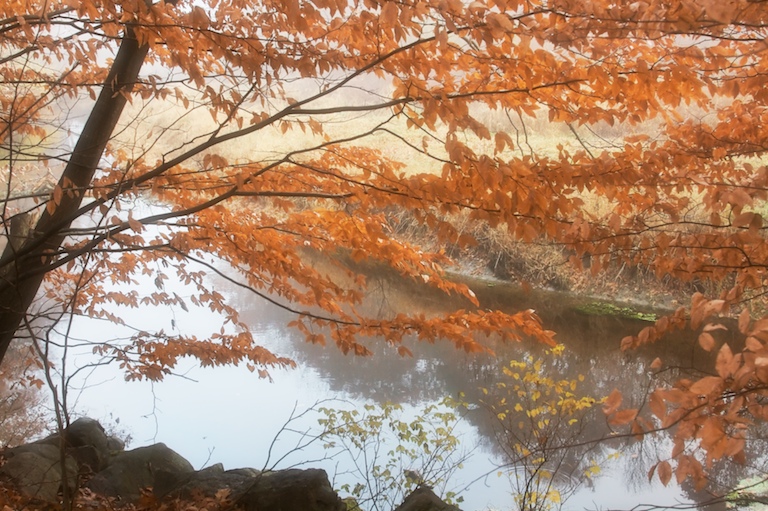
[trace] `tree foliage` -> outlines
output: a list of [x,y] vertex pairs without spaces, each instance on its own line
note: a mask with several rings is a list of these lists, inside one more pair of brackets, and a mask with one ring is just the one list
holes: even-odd
[[[483,393],[489,396],[486,405],[496,418],[494,429],[504,460],[499,475],[505,475],[512,483],[516,507],[521,511],[533,511],[561,509],[566,500],[583,484],[600,473],[599,455],[593,452],[595,444],[581,441],[581,437],[589,421],[589,413],[597,401],[591,396],[579,396],[578,387],[584,376],[580,375],[575,379],[558,379],[549,373],[556,372],[543,370],[544,359],[528,355],[521,360],[513,360],[502,368],[505,379],[496,383],[495,388],[483,389]],[[564,345],[559,345],[546,352],[546,357],[555,359],[563,353]]]
[[467,404],[450,398],[443,398],[440,402],[406,413],[401,405],[388,402],[380,405],[366,404],[362,410],[320,407],[318,423],[323,429],[319,436],[331,457],[348,456],[357,482],[353,485],[346,483],[342,484],[340,490],[353,497],[358,508],[376,511],[396,508],[410,492],[422,484],[435,489],[448,502],[462,502],[464,498],[445,488],[453,474],[470,455],[463,451],[456,431],[461,419],[458,412]]
[[[428,253],[393,236],[390,212],[407,209],[445,244],[465,246],[474,241],[450,222],[456,213],[506,229],[520,240],[564,247],[574,264],[596,273],[613,264],[641,266],[664,278],[720,283],[722,296],[694,295],[690,305],[624,341],[625,348],[651,342],[690,321],[705,350],[715,350],[712,316],[742,309],[762,296],[768,253],[763,224],[768,171],[762,160],[766,147],[766,2],[746,0],[676,0],[671,2],[388,0],[241,1],[27,0],[0,4],[0,144],[4,187],[2,216],[6,246],[0,261],[0,353],[25,336],[49,340],[50,326],[69,313],[122,322],[114,307],[208,307],[222,314],[224,327],[214,335],[201,338],[139,328],[130,339],[96,346],[96,350],[121,362],[129,378],[162,379],[184,355],[196,357],[204,364],[246,363],[259,372],[292,362],[259,346],[237,312],[205,278],[214,272],[299,313],[295,325],[313,342],[331,342],[347,353],[368,354],[365,338],[377,337],[407,354],[402,339],[445,340],[468,352],[484,350],[484,336],[513,340],[530,337],[551,345],[554,339],[531,310],[512,315],[480,308],[470,289],[444,278],[445,253]],[[659,425],[611,397],[604,407],[613,425],[632,424],[634,434],[676,426],[675,475],[702,481],[702,463],[741,457],[750,419],[765,419],[766,321],[742,312],[738,323],[747,347],[719,346],[714,374],[655,391],[648,404]],[[441,317],[416,313],[379,317],[362,309],[366,278],[351,271],[344,286],[306,262],[307,253],[342,254],[354,261],[387,264],[405,277],[465,298],[472,306]],[[533,118],[570,129],[581,146],[534,147],[525,124]],[[518,131],[489,122],[495,115],[517,120]],[[167,287],[168,278],[187,284],[190,294],[182,296]],[[703,458],[683,452],[688,439],[697,439]],[[146,292],[132,287],[141,278],[154,280],[155,290]],[[656,468],[664,481],[672,476],[667,464]]]

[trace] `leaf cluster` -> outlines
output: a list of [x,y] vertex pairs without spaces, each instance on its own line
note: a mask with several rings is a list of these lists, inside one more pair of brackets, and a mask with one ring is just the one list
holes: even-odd
[[[461,419],[459,412],[467,404],[447,396],[439,402],[426,405],[415,413],[406,413],[401,405],[390,403],[365,405],[362,410],[352,409],[319,408],[323,416],[317,421],[323,429],[322,439],[326,450],[343,452],[353,460],[355,483],[344,483],[340,489],[354,498],[358,504],[368,509],[391,509],[398,505],[409,492],[421,485],[445,489],[450,476],[461,467],[466,455],[462,453],[461,444],[456,428]],[[452,491],[446,491],[444,498],[460,502],[464,499]]]

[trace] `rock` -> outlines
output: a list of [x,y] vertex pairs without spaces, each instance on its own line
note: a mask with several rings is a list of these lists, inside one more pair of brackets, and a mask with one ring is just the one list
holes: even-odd
[[226,471],[228,473],[237,474],[250,477],[256,477],[260,475],[261,471],[251,468],[240,468],[236,469],[233,469]]
[[65,430],[65,438],[69,446],[74,447],[91,446],[101,450],[107,450],[108,438],[102,425],[97,421],[93,419],[85,417],[81,417],[70,424]]
[[78,471],[77,463],[72,457],[66,456],[64,465],[66,470],[62,471],[60,447],[51,443],[41,441],[6,450],[2,455],[4,462],[0,468],[0,475],[11,480],[17,489],[28,496],[52,502],[57,500],[65,471],[70,489],[75,489]]
[[157,485],[153,492],[156,497],[169,500],[178,499],[187,500],[202,497],[214,498],[222,490],[228,490],[229,500],[235,500],[240,498],[256,483],[259,472],[252,469],[240,469],[225,471],[220,463],[194,473],[185,475],[183,479],[171,488]]
[[[109,463],[111,456],[124,450],[124,444],[121,440],[107,436],[104,429],[98,421],[86,417],[82,417],[74,421],[65,429],[64,436],[68,453],[74,457],[82,475],[103,470]],[[38,442],[58,446],[60,441],[60,435],[54,433]]]
[[132,503],[138,501],[141,495],[141,488],[154,488],[157,482],[166,491],[183,481],[184,477],[194,472],[192,465],[180,455],[162,443],[123,452],[113,457],[107,468],[94,475],[86,486],[93,491],[104,496],[119,498],[122,503]]
[[117,437],[113,436],[109,436],[107,440],[107,447],[109,450],[110,454],[116,454],[125,450],[125,442],[121,439]]
[[401,505],[396,508],[395,511],[461,511],[458,507],[446,503],[439,498],[428,485],[421,485],[408,495]]
[[222,467],[215,465],[206,469],[187,475],[184,482],[171,491],[161,495],[155,490],[155,496],[165,502],[177,499],[200,502],[206,499],[214,499],[226,489],[227,500],[238,503],[238,508],[247,511],[346,511],[347,507],[332,488],[325,471],[317,469],[299,470],[298,469],[261,473],[252,469],[239,469],[224,471]]
[[[184,473],[160,471],[155,476],[155,484],[153,488],[153,493],[156,498],[161,498],[173,493],[173,498],[178,497],[184,498],[189,496],[191,492],[185,490],[188,488],[193,488],[197,491],[197,486],[209,486],[218,484],[225,471],[222,463],[218,463],[196,472],[188,473]],[[217,491],[208,492],[203,489],[202,493],[207,496],[213,496]],[[221,481],[222,486],[225,483]],[[227,485],[219,487],[222,488]]]
[[222,463],[217,463],[213,465],[200,470],[196,472],[196,474],[215,475],[223,474],[225,472],[224,467]]
[[[125,451],[124,444],[107,436],[98,421],[83,418],[73,422],[63,435],[66,440],[65,470],[61,469],[60,452],[61,436],[53,435],[41,441],[6,450],[2,454],[4,462],[0,467],[0,482],[9,481],[27,496],[51,502],[58,502],[62,478],[67,480],[68,488],[75,489],[77,483],[85,481],[85,487],[98,495],[114,499],[115,507],[138,503],[144,489],[151,489],[159,505],[177,500],[215,505],[224,498],[243,511],[359,511],[354,500],[342,501],[332,487],[324,470],[316,469],[263,472],[250,468],[227,470],[220,463],[196,472],[188,461],[162,443]],[[444,503],[426,488],[418,488],[397,511],[454,511],[458,509]]]
[[79,465],[81,472],[97,472],[104,469],[108,464],[111,452],[109,439],[100,423],[93,419],[84,417],[76,420],[67,427],[64,434],[65,439]]
[[319,469],[290,469],[276,472],[265,472],[255,479],[254,483],[242,496],[238,498],[238,502],[245,511],[346,511],[346,506],[331,486],[326,471]]

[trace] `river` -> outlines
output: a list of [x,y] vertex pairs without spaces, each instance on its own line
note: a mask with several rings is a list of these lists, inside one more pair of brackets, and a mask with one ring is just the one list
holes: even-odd
[[[244,367],[201,368],[188,360],[162,383],[126,382],[115,367],[88,367],[96,361],[89,348],[68,354],[69,372],[81,368],[69,392],[69,405],[75,414],[96,417],[110,430],[129,439],[130,448],[162,441],[188,459],[198,469],[220,461],[226,468],[310,466],[326,468],[336,487],[361,480],[349,456],[342,452],[332,458],[319,441],[303,446],[312,431],[318,431],[318,413],[307,413],[289,423],[289,419],[323,402],[324,406],[361,410],[366,405],[391,401],[403,404],[403,418],[410,420],[425,406],[462,392],[469,405],[455,431],[468,458],[441,489],[463,497],[462,510],[514,509],[515,476],[523,473],[522,467],[497,470],[506,461],[498,440],[500,420],[483,405],[499,392],[498,383],[503,380],[501,366],[512,360],[543,360],[540,373],[578,382],[577,394],[599,398],[619,388],[628,404],[641,404],[648,390],[651,361],[658,355],[667,363],[683,366],[706,364],[707,356],[688,339],[666,341],[645,352],[626,354],[617,350],[621,339],[645,326],[642,321],[583,312],[577,306],[584,301],[563,293],[543,292],[522,293],[516,286],[481,280],[467,280],[484,307],[508,310],[535,308],[549,329],[557,331],[557,341],[565,346],[565,353],[555,359],[530,342],[494,346],[495,355],[467,355],[446,344],[410,343],[414,356],[405,359],[379,346],[372,358],[347,357],[334,348],[306,344],[298,332],[285,326],[294,316],[279,307],[224,281],[213,282],[217,290],[230,298],[263,346],[297,361],[296,369],[271,370],[272,381],[259,378]],[[627,440],[589,444],[590,440],[611,435],[598,404],[575,426],[560,430],[573,443],[585,446],[557,452],[558,472],[554,480],[564,495],[572,492],[563,509],[646,509],[694,503],[704,498],[684,485],[663,487],[656,478],[648,482],[648,468],[671,449],[664,435],[639,441]],[[206,309],[147,309],[119,311],[129,323],[140,319],[143,328],[201,335],[218,330],[218,317]],[[371,281],[378,294],[370,298],[381,307],[410,310],[416,307],[433,311],[456,305],[437,294],[384,275]],[[77,319],[72,330],[92,342],[120,335],[120,329],[98,321]],[[589,479],[583,473],[593,461],[601,469]],[[518,440],[526,435],[524,428],[513,433]]]

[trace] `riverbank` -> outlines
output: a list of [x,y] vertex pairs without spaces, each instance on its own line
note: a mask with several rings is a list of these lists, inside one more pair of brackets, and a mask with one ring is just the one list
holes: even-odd
[[580,296],[587,300],[602,301],[658,311],[671,311],[688,303],[692,294],[698,292],[715,297],[724,289],[724,285],[698,279],[683,281],[666,275],[658,276],[651,269],[638,264],[617,261],[612,265],[600,267],[599,271],[593,271],[590,256],[575,258],[573,252],[542,237],[526,243],[515,238],[504,225],[493,227],[457,215],[449,219],[459,233],[468,235],[476,241],[463,247],[458,244],[446,245],[429,229],[410,216],[400,214],[391,216],[391,229],[399,239],[437,252],[444,251],[455,263],[447,269],[457,276],[481,279],[491,282],[519,284],[522,288],[564,292]]

